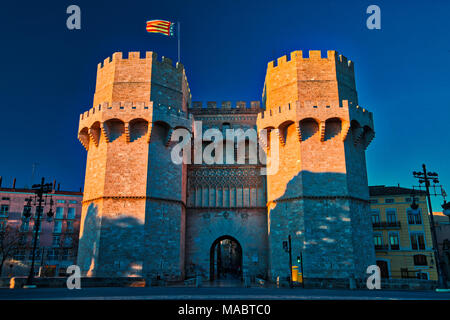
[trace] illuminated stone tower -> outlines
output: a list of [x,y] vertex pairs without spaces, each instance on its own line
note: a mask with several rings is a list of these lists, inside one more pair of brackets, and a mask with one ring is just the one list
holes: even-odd
[[[369,197],[367,181],[365,150],[374,136],[372,113],[359,106],[355,84],[353,63],[334,51],[328,51],[327,57],[321,58],[321,51],[310,51],[307,59],[301,51],[291,52],[289,61],[285,55],[278,59],[276,65],[273,61],[268,64],[263,95],[264,112],[259,115],[257,122],[258,130],[269,129],[271,142],[279,140],[279,169],[277,173],[267,176],[269,267],[269,277],[274,280],[278,277],[285,280],[289,273],[288,254],[283,251],[283,243],[291,234],[293,260],[303,252],[304,275],[308,278],[363,278],[368,265],[376,264],[369,215]],[[275,152],[270,148],[266,151],[273,157]]]
[[98,66],[93,108],[80,115],[78,138],[87,150],[87,158],[78,261],[84,275],[102,277],[113,277],[134,275],[152,278],[159,276],[169,279],[180,279],[184,277],[184,261],[186,165],[176,165],[171,160],[171,135],[174,128],[183,127],[190,130],[192,122],[187,113],[191,98],[184,68],[179,62],[173,67],[171,60],[163,57],[160,62],[154,52],[147,52],[143,59],[138,52],[130,52],[127,58],[123,58],[121,53],[115,53]]

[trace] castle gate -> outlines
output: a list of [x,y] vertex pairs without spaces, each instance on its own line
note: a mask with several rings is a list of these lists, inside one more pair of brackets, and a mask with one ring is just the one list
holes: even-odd
[[215,240],[211,246],[210,253],[210,280],[242,280],[242,248],[239,242],[233,237],[224,235]]
[[[186,278],[190,278],[200,274],[206,280],[213,280],[217,279],[218,272],[226,278],[231,278],[234,273],[239,277],[247,275],[251,278],[256,277],[263,278],[267,276],[267,217],[264,208],[236,208],[232,209],[214,208],[188,208],[186,216],[186,240],[185,244],[186,254],[185,258]],[[217,250],[221,250],[219,260]]]

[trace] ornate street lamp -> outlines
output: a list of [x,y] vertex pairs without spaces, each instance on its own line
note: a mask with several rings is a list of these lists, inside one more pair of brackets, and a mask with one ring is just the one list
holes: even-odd
[[[422,164],[422,172],[413,171],[413,177],[419,179],[419,184],[424,183],[428,202],[430,226],[432,237],[433,248],[438,276],[439,287],[446,289],[447,287],[447,281],[445,273],[443,271],[443,266],[442,261],[440,257],[438,249],[438,245],[432,208],[429,188],[432,180],[434,184],[439,184],[438,174],[434,172],[427,172],[425,164]],[[413,196],[413,203],[410,205],[413,210],[417,210],[418,207]],[[415,209],[413,207],[414,204]]]
[[[36,207],[36,215],[34,225],[34,237],[32,255],[32,262],[29,275],[27,279],[26,284],[28,286],[32,285],[34,274],[35,256],[37,244],[37,239],[39,234],[41,223],[41,219],[43,211],[43,205],[46,205],[47,203],[48,196],[43,194],[50,192],[52,189],[52,184],[50,183],[44,184],[44,179],[43,177],[40,184],[36,184],[32,186],[35,196],[33,205],[37,206]],[[31,218],[31,198],[29,198],[27,202],[27,210],[24,211],[24,218]],[[54,214],[52,210],[53,200],[51,196],[49,196],[50,211],[47,214],[47,221],[50,221]]]

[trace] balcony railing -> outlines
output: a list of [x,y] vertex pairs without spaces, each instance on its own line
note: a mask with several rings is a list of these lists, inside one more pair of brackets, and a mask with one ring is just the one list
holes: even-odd
[[398,221],[394,221],[396,222],[376,222],[372,223],[373,228],[376,229],[397,229],[401,228],[401,223]]

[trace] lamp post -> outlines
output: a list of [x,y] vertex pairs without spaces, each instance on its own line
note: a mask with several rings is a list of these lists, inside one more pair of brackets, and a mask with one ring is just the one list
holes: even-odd
[[288,237],[288,241],[283,241],[283,248],[289,255],[289,287],[291,288],[293,287],[292,276],[292,255],[291,240],[291,236],[289,233]]
[[[419,184],[424,183],[425,185],[428,204],[429,210],[429,216],[431,227],[430,225],[432,236],[433,248],[438,276],[438,280],[440,288],[447,289],[447,280],[443,272],[443,268],[438,249],[438,245],[435,227],[432,207],[429,189],[430,185],[430,180],[435,184],[439,183],[438,174],[433,172],[427,172],[425,164],[422,164],[422,171],[416,172],[415,170],[413,173],[414,178],[419,179]],[[413,197],[413,202],[411,206],[412,210],[417,210],[417,204],[415,204],[415,200]]]
[[[41,224],[41,219],[43,211],[43,204],[45,205],[47,201],[47,195],[44,200],[44,194],[50,192],[52,189],[52,183],[44,184],[44,178],[42,178],[41,183],[33,185],[32,188],[35,194],[34,204],[35,206],[37,202],[36,211],[36,216],[34,224],[34,237],[32,253],[32,261],[29,275],[27,279],[26,284],[28,286],[32,285],[33,280],[34,276],[35,256],[37,244],[37,240]],[[24,216],[28,219],[31,215],[31,198],[29,198],[27,204],[28,209],[24,212]],[[50,220],[53,215],[52,207],[53,205],[53,200],[50,195],[50,209],[47,215]]]

